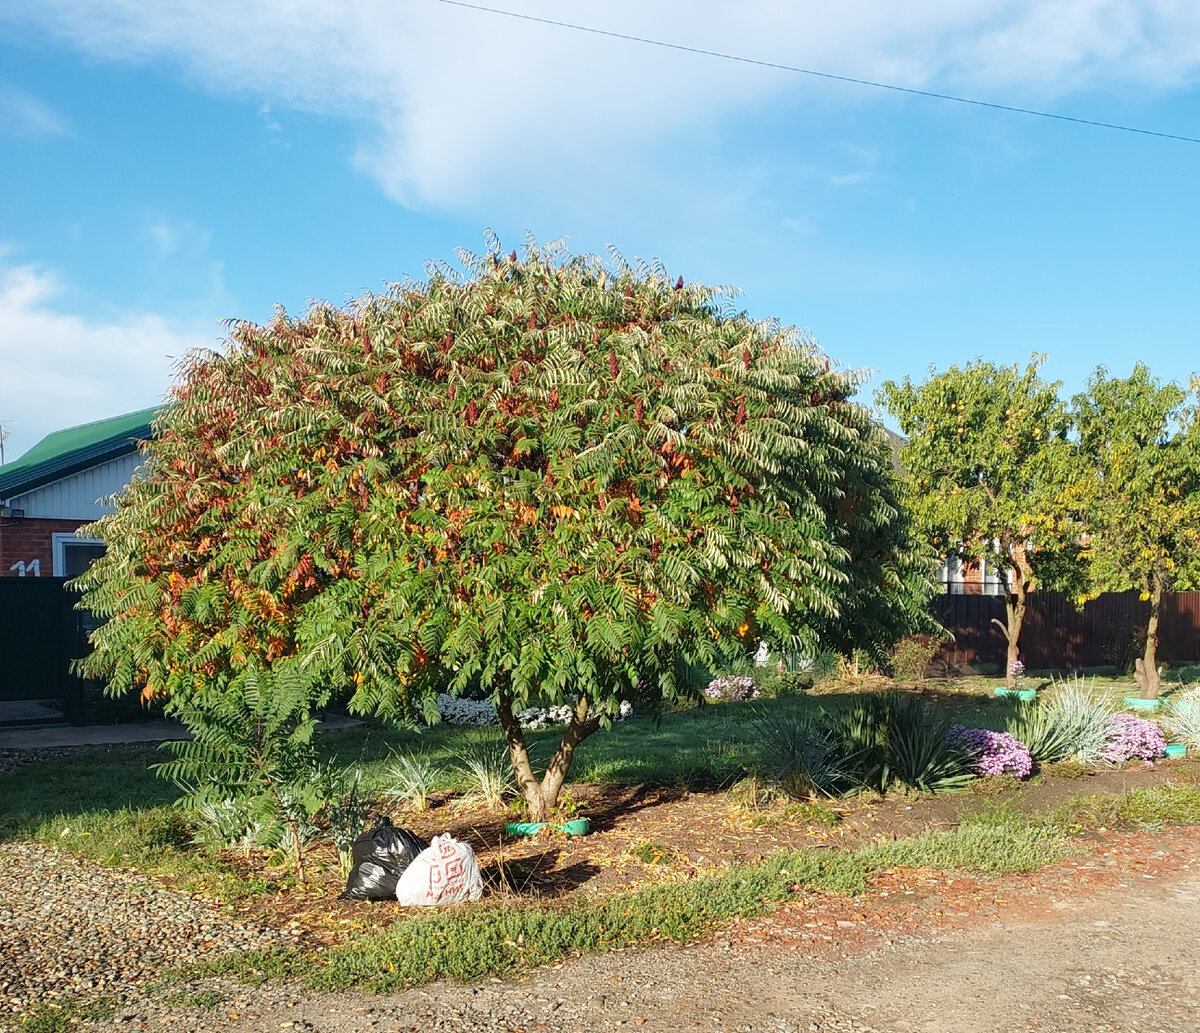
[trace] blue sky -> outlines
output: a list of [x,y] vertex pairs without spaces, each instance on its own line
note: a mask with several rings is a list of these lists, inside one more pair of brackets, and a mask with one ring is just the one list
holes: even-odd
[[[1122,376],[1139,357],[1160,377],[1181,380],[1200,369],[1200,145],[1096,129],[873,90],[508,19],[427,0],[206,0],[7,0],[0,12],[0,412],[10,461],[53,429],[155,404],[169,385],[172,355],[222,341],[222,318],[266,320],[275,304],[302,310],[312,297],[341,301],[423,271],[424,261],[481,246],[484,226],[497,230],[506,245],[567,235],[573,249],[663,259],[672,274],[742,287],[748,311],[806,327],[834,360],[874,372],[870,385],[981,356],[1006,363],[1048,353],[1047,373],[1075,392],[1098,362]],[[734,7],[711,0],[605,3],[496,0],[495,7],[825,71],[1200,137],[1200,7],[1191,0],[910,0],[847,0],[835,5],[750,0]]]

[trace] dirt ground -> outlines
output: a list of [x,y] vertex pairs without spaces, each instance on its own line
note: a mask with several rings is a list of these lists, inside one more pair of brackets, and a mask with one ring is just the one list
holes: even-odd
[[1101,835],[1091,853],[1031,875],[985,878],[906,870],[886,871],[855,899],[811,895],[761,919],[744,921],[710,939],[687,946],[582,958],[534,971],[522,978],[468,988],[444,983],[380,999],[351,993],[320,997],[273,983],[254,989],[213,983],[189,987],[226,998],[208,1012],[143,1005],[118,1016],[113,1025],[127,1029],[268,1031],[290,1029],[327,1033],[422,1030],[593,1033],[628,1029],[655,1033],[712,1030],[794,1033],[811,1030],[882,1033],[1192,1033],[1200,1027],[1200,828]]
[[[393,818],[426,839],[445,831],[473,845],[490,890],[485,900],[503,904],[515,896],[551,898],[570,894],[627,891],[653,882],[679,881],[717,872],[786,850],[826,846],[849,848],[882,838],[900,838],[956,825],[961,812],[1002,805],[1020,811],[1044,810],[1078,796],[1104,792],[1118,794],[1166,780],[1200,780],[1200,764],[1189,761],[1093,772],[1084,778],[1048,777],[997,796],[970,794],[906,797],[898,794],[845,801],[835,825],[816,820],[803,808],[789,810],[781,803],[761,809],[744,805],[725,792],[694,792],[664,787],[571,786],[594,830],[588,837],[523,839],[503,836],[505,816],[467,800],[440,799],[425,813],[396,813]],[[404,913],[396,903],[338,900],[341,884],[334,850],[317,851],[308,885],[267,897],[247,915],[268,925],[298,928],[313,946],[329,944]],[[265,868],[261,857],[248,859],[234,855],[229,859],[252,875],[279,880],[286,870]]]

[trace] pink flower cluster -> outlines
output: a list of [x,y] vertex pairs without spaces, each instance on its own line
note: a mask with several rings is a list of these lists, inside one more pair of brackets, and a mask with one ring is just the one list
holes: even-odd
[[1010,774],[1020,778],[1027,778],[1032,772],[1033,762],[1030,752],[1026,746],[1009,733],[977,728],[970,728],[960,725],[952,725],[948,737],[949,741],[959,743],[965,747],[971,756],[971,766],[980,776]]
[[1164,755],[1166,747],[1165,737],[1157,725],[1151,721],[1126,714],[1116,714],[1108,720],[1108,740],[1099,757],[1102,762],[1118,764],[1134,758],[1149,761]]

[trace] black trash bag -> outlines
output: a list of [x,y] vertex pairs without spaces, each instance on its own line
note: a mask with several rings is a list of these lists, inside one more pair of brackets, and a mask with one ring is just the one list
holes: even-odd
[[398,879],[402,873],[420,853],[428,847],[427,843],[409,830],[395,827],[388,816],[380,816],[374,825],[355,840],[351,852],[354,865],[349,874],[346,889],[340,896],[349,899],[382,900],[395,898]]

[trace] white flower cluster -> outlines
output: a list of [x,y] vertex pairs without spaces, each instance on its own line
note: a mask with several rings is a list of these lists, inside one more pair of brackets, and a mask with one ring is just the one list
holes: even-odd
[[[440,692],[436,698],[441,721],[450,724],[484,726],[498,723],[498,716],[494,707],[488,702],[455,697]],[[529,707],[516,715],[521,726],[526,729],[537,729],[570,722],[572,709],[568,704],[552,707]],[[632,704],[627,700],[620,704],[617,719],[624,719],[632,713]]]
[[498,716],[494,707],[489,702],[454,697],[445,693],[439,693],[437,697],[438,710],[442,721],[449,724],[484,726],[498,723]]
[[519,712],[516,716],[522,728],[527,729],[538,729],[547,727],[551,725],[566,724],[571,720],[572,708],[566,705],[545,708],[531,707]]

